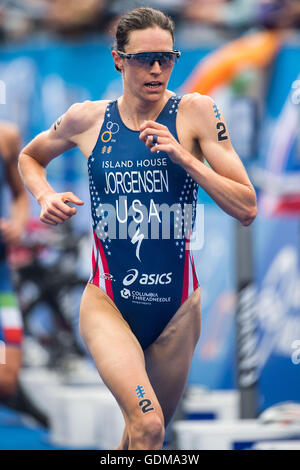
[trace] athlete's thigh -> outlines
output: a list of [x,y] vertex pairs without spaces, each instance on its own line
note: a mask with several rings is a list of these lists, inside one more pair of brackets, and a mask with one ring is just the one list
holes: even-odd
[[166,426],[174,414],[177,405],[183,393],[193,356],[194,351],[200,335],[201,321],[200,287],[193,292],[193,293],[180,307],[155,342],[145,350],[146,369],[150,380],[162,408],[165,420]]
[[[80,328],[81,334],[94,360],[100,375],[115,397],[121,408],[125,413],[128,419],[126,424],[131,422],[136,417],[144,416],[153,411],[157,413],[163,421],[163,415],[159,404],[146,372],[143,350],[130,328],[113,302],[101,289],[89,283],[83,294],[80,313]],[[141,404],[141,400],[149,400],[148,407],[145,401]]]

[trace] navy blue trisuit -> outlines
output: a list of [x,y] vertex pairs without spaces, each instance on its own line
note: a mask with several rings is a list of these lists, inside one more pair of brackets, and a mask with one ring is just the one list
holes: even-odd
[[[92,256],[92,273],[88,282],[99,287],[111,298],[132,330],[144,350],[156,340],[172,318],[180,306],[198,286],[198,282],[190,244],[190,238],[195,223],[198,185],[180,165],[174,163],[165,152],[151,152],[139,138],[140,132],[128,128],[121,120],[117,100],[108,103],[103,123],[95,146],[88,160],[89,183],[94,237]],[[168,100],[155,122],[165,125],[177,140],[176,117],[181,97],[173,95]]]

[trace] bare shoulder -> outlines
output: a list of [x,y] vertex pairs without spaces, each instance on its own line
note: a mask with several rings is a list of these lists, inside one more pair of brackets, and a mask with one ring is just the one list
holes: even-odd
[[94,126],[95,122],[104,117],[106,107],[109,101],[105,100],[93,101],[87,100],[85,101],[71,105],[64,115],[60,116],[50,129],[57,133],[57,135],[66,137],[72,140],[74,137],[87,131]]
[[195,93],[190,93],[186,94],[182,97],[181,104],[182,111],[188,115],[192,117],[196,114],[198,117],[206,117],[213,112],[213,107],[215,103],[211,97],[207,95],[202,95],[197,92],[193,92]]
[[181,108],[182,115],[184,124],[189,127],[194,138],[199,141],[210,136],[215,136],[216,128],[216,119],[224,121],[223,117],[213,98],[207,95],[202,95],[196,92],[184,95],[182,99]]

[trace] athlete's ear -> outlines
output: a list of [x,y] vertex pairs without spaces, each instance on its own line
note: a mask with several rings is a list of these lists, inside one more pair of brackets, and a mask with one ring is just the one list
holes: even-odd
[[114,61],[115,67],[115,69],[119,72],[121,72],[123,68],[123,60],[115,50],[112,50],[112,56]]

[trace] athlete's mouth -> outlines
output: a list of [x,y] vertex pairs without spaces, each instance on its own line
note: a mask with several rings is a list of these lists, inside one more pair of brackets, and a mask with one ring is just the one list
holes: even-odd
[[149,82],[145,83],[145,86],[150,87],[148,88],[154,89],[159,87],[163,84],[161,82],[157,81],[151,81],[153,82]]

